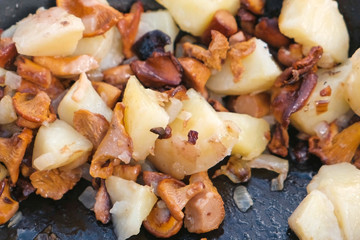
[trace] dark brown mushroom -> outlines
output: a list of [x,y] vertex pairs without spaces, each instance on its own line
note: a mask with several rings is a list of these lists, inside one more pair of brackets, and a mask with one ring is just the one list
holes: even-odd
[[256,25],[254,33],[256,37],[261,39],[270,45],[276,48],[287,46],[291,43],[290,39],[288,38],[280,32],[278,24],[278,19],[276,18],[272,18],[270,19],[266,17],[260,19],[258,24]]
[[238,12],[237,15],[239,19],[240,25],[242,30],[247,34],[253,35],[255,31],[255,26],[257,19],[257,17],[249,11],[248,12],[245,8],[241,7]]
[[8,68],[12,64],[16,57],[18,53],[14,42],[13,42],[11,38],[1,38],[0,41],[0,67],[3,68]]
[[185,214],[184,225],[186,229],[190,232],[199,233],[203,233],[211,231],[218,228],[224,219],[225,215],[224,203],[220,195],[217,190],[213,185],[206,172],[201,172],[192,175],[189,180],[190,185],[201,182],[205,187],[203,191],[199,193],[188,202],[185,207]]
[[178,60],[169,52],[165,53],[157,52],[153,52],[152,56],[143,61],[138,60],[134,61],[130,65],[132,70],[135,74],[138,79],[146,86],[155,88],[167,86],[175,86],[179,85],[182,79],[182,74],[183,70]]
[[287,67],[291,67],[295,62],[301,60],[303,57],[302,49],[302,45],[298,44],[290,44],[288,48],[282,47],[278,50],[277,58],[280,63]]

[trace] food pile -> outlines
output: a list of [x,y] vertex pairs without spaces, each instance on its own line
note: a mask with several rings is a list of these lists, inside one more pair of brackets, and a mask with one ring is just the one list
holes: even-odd
[[[359,209],[359,173],[360,161],[358,147],[360,143],[360,99],[356,89],[360,82],[359,72],[360,56],[358,51],[348,60],[349,38],[345,23],[334,0],[284,0],[279,18],[262,17],[266,0],[226,0],[220,1],[198,0],[157,0],[165,9],[154,11],[145,11],[141,2],[135,2],[129,12],[121,12],[110,6],[106,0],[56,0],[56,6],[49,9],[41,8],[8,29],[0,31],[0,201],[0,225],[8,222],[18,211],[19,203],[35,192],[45,198],[60,200],[82,177],[93,183],[83,195],[91,196],[93,203],[85,202],[94,212],[97,220],[105,224],[112,220],[118,239],[126,239],[139,233],[141,225],[156,237],[166,238],[173,236],[184,226],[191,233],[205,233],[218,228],[225,216],[224,202],[210,179],[224,174],[235,183],[250,181],[252,168],[264,168],[279,173],[271,183],[271,191],[282,191],[289,169],[288,161],[281,158],[289,155],[289,126],[295,127],[300,133],[296,136],[303,147],[295,154],[299,161],[305,161],[310,154],[316,155],[324,164],[333,166],[324,166],[308,187],[309,195],[290,218],[289,225],[301,239],[356,239],[360,220],[351,221],[343,212]],[[241,210],[245,211],[253,204],[246,189],[240,188],[234,199]],[[346,180],[338,182],[340,188],[346,185],[353,194],[344,200],[335,197],[348,195],[330,184],[335,175],[346,176]],[[212,176],[208,176],[208,170],[223,160],[223,166]],[[310,227],[308,219],[314,219],[317,210],[323,219]],[[319,229],[331,229],[334,233],[325,236]],[[345,201],[347,209],[343,210],[338,201]]]

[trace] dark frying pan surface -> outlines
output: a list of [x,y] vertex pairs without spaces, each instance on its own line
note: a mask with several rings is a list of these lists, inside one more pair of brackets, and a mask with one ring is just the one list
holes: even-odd
[[[313,159],[304,164],[300,164],[290,160],[290,172],[285,184],[284,190],[280,192],[270,192],[270,181],[275,175],[268,172],[259,170],[255,171],[249,183],[245,184],[254,201],[252,208],[245,213],[239,211],[233,201],[233,192],[236,185],[230,182],[227,178],[222,176],[214,180],[215,185],[224,199],[226,212],[225,220],[218,229],[206,234],[197,235],[189,233],[183,229],[171,239],[199,239],[203,237],[210,239],[298,239],[288,228],[287,219],[306,195],[305,187],[317,171],[320,165],[318,159]],[[83,179],[73,190],[66,194],[62,200],[56,201],[42,198],[34,194],[19,205],[24,217],[15,227],[9,228],[5,226],[0,226],[0,240],[11,239],[32,239],[50,225],[54,234],[61,239],[86,239],[90,240],[107,239],[116,239],[111,224],[103,225],[97,222],[92,212],[88,210],[76,199],[89,184]],[[18,20],[24,17],[30,12],[34,12],[40,6],[49,7],[55,5],[55,1],[37,0],[0,0],[0,27],[5,29]],[[347,23],[351,38],[350,54],[352,54],[360,45],[360,3],[356,0],[338,0],[340,9]],[[282,0],[267,0],[266,9],[266,16],[278,16],[281,6]],[[128,10],[133,0],[109,0],[111,4],[122,11]],[[142,228],[140,234],[130,239],[156,239]],[[146,9],[158,9],[159,5],[150,0],[143,0]]]

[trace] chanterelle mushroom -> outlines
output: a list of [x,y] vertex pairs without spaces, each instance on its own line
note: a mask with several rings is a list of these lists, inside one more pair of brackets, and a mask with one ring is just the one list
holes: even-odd
[[31,142],[32,138],[32,131],[28,129],[24,129],[20,134],[16,134],[9,138],[0,138],[0,162],[4,163],[9,173],[12,184],[15,184],[18,178],[19,174],[19,168],[27,147],[30,142]]
[[179,221],[174,218],[171,214],[164,201],[160,200],[159,200],[143,223],[144,227],[152,234],[157,237],[162,238],[167,238],[172,236],[176,234],[181,228],[183,224],[182,220]]
[[176,220],[180,221],[184,218],[184,214],[182,210],[185,206],[189,200],[199,193],[204,189],[204,183],[195,181],[188,185],[181,184],[182,182],[172,178],[168,179],[164,179],[160,181],[157,187],[157,193],[166,204],[171,214]]
[[220,195],[217,190],[213,185],[206,172],[202,172],[194,174],[190,178],[190,185],[194,183],[201,182],[203,183],[205,187],[204,190],[191,199],[185,206],[185,216],[184,223],[186,229],[190,232],[199,233],[203,233],[208,232],[212,230],[217,229],[222,222],[225,216],[224,203]]
[[5,178],[4,180],[0,182],[0,225],[1,225],[7,222],[16,212],[18,210],[19,206],[18,202],[17,202],[11,198],[10,193],[10,189],[8,181]]

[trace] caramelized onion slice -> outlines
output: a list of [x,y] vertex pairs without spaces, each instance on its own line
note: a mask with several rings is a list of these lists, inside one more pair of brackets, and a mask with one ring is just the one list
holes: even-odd
[[248,163],[249,168],[263,168],[272,171],[276,172],[279,174],[277,178],[272,179],[271,186],[271,191],[278,191],[282,190],[284,186],[284,182],[287,176],[289,169],[289,164],[287,160],[279,158],[273,155],[267,154],[263,154]]
[[70,13],[80,18],[84,24],[85,28],[83,35],[85,37],[91,37],[101,35],[107,31],[113,26],[117,23],[122,15],[119,11],[96,0],[57,0],[56,3],[58,7],[62,7]]

